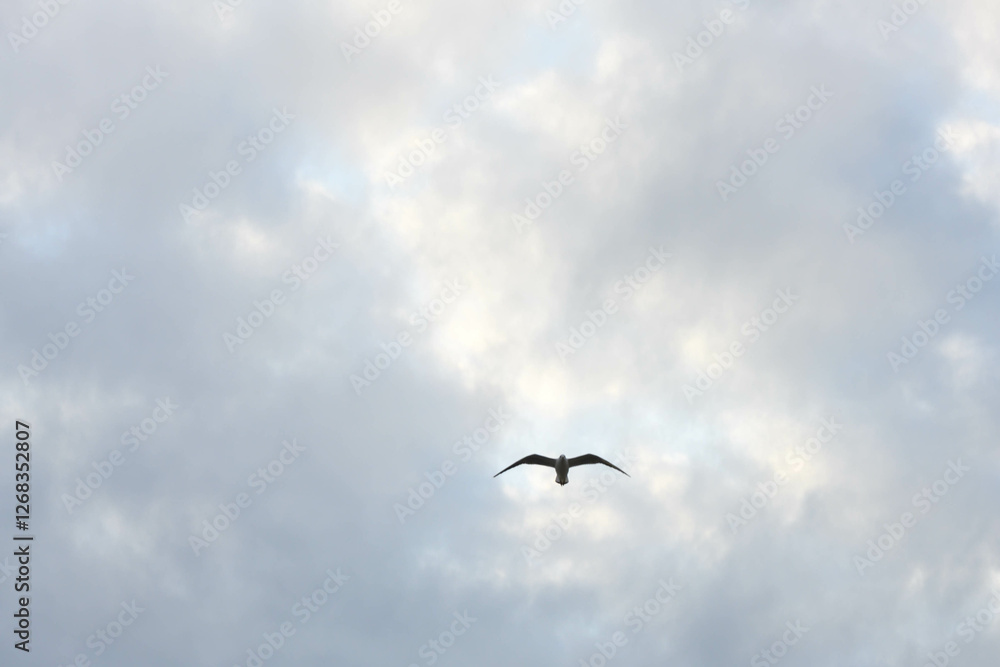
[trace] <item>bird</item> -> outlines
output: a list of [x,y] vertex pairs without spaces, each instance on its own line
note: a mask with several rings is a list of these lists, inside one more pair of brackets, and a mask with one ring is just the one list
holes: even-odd
[[556,459],[534,454],[523,458],[496,474],[494,478],[510,469],[523,464],[531,464],[548,466],[556,469],[556,483],[563,485],[568,484],[568,473],[569,469],[576,466],[599,463],[615,469],[630,477],[627,473],[611,463],[593,454],[588,454],[568,459],[565,455],[561,455]]

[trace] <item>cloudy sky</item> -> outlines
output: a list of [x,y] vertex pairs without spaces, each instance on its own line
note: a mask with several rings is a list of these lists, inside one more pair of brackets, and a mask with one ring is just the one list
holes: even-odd
[[[339,3],[188,0],[152,3],[15,0],[0,8],[0,278],[0,420],[3,436],[2,663],[32,665],[401,665],[873,666],[994,665],[1000,642],[998,397],[1000,102],[1000,9],[991,0],[655,2],[353,0]],[[14,535],[31,534],[30,654],[14,649]],[[544,467],[495,472],[527,454],[600,454],[625,469],[575,468],[563,488]],[[15,422],[30,423],[30,530],[15,529]]]

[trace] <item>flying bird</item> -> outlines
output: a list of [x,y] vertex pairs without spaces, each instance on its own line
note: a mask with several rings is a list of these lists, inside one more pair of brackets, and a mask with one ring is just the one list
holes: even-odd
[[593,454],[588,454],[568,459],[564,454],[555,459],[535,454],[525,457],[496,474],[495,477],[510,469],[523,464],[529,464],[542,465],[555,468],[556,472],[556,483],[563,485],[568,484],[568,472],[571,467],[599,463],[611,467],[628,476],[625,472],[613,464]]

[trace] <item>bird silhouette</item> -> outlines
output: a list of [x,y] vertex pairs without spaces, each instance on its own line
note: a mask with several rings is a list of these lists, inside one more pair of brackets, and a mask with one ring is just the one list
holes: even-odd
[[568,482],[568,472],[571,467],[599,463],[611,467],[628,476],[625,472],[613,464],[593,454],[588,454],[568,459],[564,454],[555,459],[535,454],[525,457],[496,474],[495,477],[510,469],[523,464],[532,464],[553,467],[556,471],[556,483],[565,486]]

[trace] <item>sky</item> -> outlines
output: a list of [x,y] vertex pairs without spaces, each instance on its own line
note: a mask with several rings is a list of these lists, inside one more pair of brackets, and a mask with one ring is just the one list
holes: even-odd
[[[1000,196],[1000,6],[987,0],[663,2],[387,0],[337,2],[12,0],[0,10],[0,428],[3,434],[0,572],[3,665],[458,666],[993,666],[1000,644],[998,341]],[[492,476],[524,455],[604,456],[630,475],[601,466],[574,467],[564,487],[547,467],[525,466]],[[30,575],[19,581],[16,537],[30,536]],[[17,442],[29,442],[28,482],[15,481]],[[27,652],[15,647],[18,609],[28,608]],[[15,498],[30,495],[29,519],[17,528]]]

